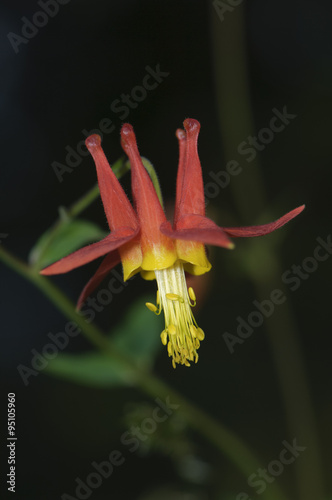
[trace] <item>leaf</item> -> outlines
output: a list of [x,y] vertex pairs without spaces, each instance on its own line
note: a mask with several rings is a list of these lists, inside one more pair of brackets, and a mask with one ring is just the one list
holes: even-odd
[[127,313],[122,325],[114,332],[111,338],[113,343],[118,350],[132,359],[134,363],[144,368],[151,367],[154,361],[156,355],[160,349],[161,345],[160,335],[161,329],[160,324],[160,320],[156,315],[146,308],[145,303],[151,301],[151,297],[142,297],[133,304]]
[[100,240],[108,234],[95,224],[84,220],[72,220],[68,219],[67,221],[62,221],[57,230],[52,227],[43,234],[31,250],[29,256],[29,262],[36,267],[41,269],[67,255],[84,246],[89,243]]
[[90,352],[77,355],[65,354],[60,354],[54,359],[50,361],[46,369],[47,372],[62,378],[85,385],[89,386],[106,387],[122,385],[135,385],[133,374],[127,370],[124,366],[118,362],[112,360],[108,357],[99,352]]
[[[123,321],[110,336],[114,348],[133,361],[133,365],[146,370],[150,369],[161,346],[159,318],[145,307],[145,302],[151,299],[143,296],[131,306]],[[49,361],[46,371],[50,374],[89,386],[107,387],[125,385],[135,385],[134,371],[129,370],[126,366],[119,361],[110,359],[101,352],[95,351],[76,355],[59,353],[57,357]]]

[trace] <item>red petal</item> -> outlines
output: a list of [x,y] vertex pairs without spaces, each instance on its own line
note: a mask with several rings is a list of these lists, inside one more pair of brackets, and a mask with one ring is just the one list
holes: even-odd
[[88,137],[85,142],[88,149],[94,160],[96,167],[98,179],[98,183],[103,204],[108,223],[111,230],[115,230],[121,227],[130,227],[137,228],[139,227],[136,215],[125,193],[111,168],[101,147],[101,137],[95,134]]
[[179,217],[178,211],[180,204],[181,197],[182,191],[182,187],[186,157],[186,134],[184,130],[178,129],[176,132],[176,136],[178,140],[179,146],[179,158],[177,174],[176,189],[176,197],[174,217],[175,223]]
[[105,257],[95,273],[85,286],[80,295],[77,304],[77,310],[79,310],[85,301],[103,280],[111,270],[114,267],[121,262],[120,256],[117,249],[109,254]]
[[272,223],[256,226],[251,226],[235,228],[222,228],[229,236],[236,237],[254,237],[263,235],[268,234],[281,227],[295,217],[301,213],[304,209],[306,205],[302,205],[291,211]]
[[159,200],[152,182],[141,160],[137,146],[136,139],[133,128],[130,124],[123,124],[121,131],[121,143],[124,150],[128,156],[131,164],[132,186],[132,190],[141,229],[141,236],[143,240],[158,242],[158,240],[161,236],[159,232],[159,228],[162,222],[166,220],[164,212]]
[[[186,150],[184,162],[184,166],[180,165],[180,172],[177,178],[177,185],[176,218],[174,222],[175,227],[177,227],[177,219],[186,214],[190,214],[205,215],[205,204],[203,183],[201,166],[197,149],[197,143],[200,126],[199,122],[193,119],[185,119],[184,124],[186,132]],[[181,154],[181,144],[180,142],[180,156]],[[178,192],[182,193],[178,198]]]
[[113,232],[102,240],[87,246],[63,258],[39,272],[44,275],[52,275],[65,273],[90,262],[95,259],[104,255],[118,248],[135,237],[138,232],[138,229],[135,230],[131,228],[122,228]]
[[235,247],[222,228],[218,227],[213,221],[203,216],[192,214],[181,217],[178,221],[176,230],[172,228],[169,222],[163,223],[160,228],[160,231],[165,235],[173,239],[201,242],[205,244],[214,245],[227,248],[231,248]]

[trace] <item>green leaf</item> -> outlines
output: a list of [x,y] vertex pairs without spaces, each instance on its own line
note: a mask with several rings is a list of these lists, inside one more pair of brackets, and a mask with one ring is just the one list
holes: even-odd
[[135,381],[132,372],[129,372],[124,365],[118,362],[99,352],[90,352],[77,355],[65,354],[60,354],[54,359],[50,361],[46,369],[47,372],[58,377],[89,386],[106,387],[124,385],[135,385]]
[[[160,334],[161,327],[159,318],[145,307],[145,302],[152,298],[142,297],[130,307],[123,321],[109,337],[116,351],[124,355],[127,359],[131,359],[134,365],[146,370],[151,368],[157,354],[161,347]],[[104,387],[124,385],[135,385],[135,378],[132,371],[119,361],[114,360],[100,352],[94,351],[76,355],[60,353],[57,357],[49,361],[46,371],[53,375],[86,385]]]
[[30,252],[29,257],[29,262],[35,267],[40,269],[56,261],[89,243],[100,240],[105,237],[108,233],[95,224],[84,220],[71,220],[62,221],[56,232],[53,227],[46,231],[38,240]]
[[151,301],[151,297],[142,297],[134,303],[126,314],[126,316],[120,327],[116,329],[111,338],[113,343],[117,349],[127,356],[131,358],[133,362],[143,368],[150,368],[154,361],[156,355],[162,346],[160,338],[161,328],[160,318],[146,308],[145,303]]

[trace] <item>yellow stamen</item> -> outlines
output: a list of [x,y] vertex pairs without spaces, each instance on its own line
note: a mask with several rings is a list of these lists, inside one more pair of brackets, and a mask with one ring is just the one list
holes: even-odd
[[205,336],[204,331],[200,328],[198,326],[197,331],[197,337],[199,341],[200,341],[204,340]]
[[193,302],[195,305],[196,303],[196,296],[194,291],[192,287],[189,287],[188,289],[188,293],[190,298]]
[[176,333],[176,328],[175,326],[171,324],[168,328],[168,333],[171,335],[175,335]]
[[148,302],[145,304],[148,309],[153,312],[157,315],[159,315],[161,311],[161,308],[159,295],[159,291],[157,291],[156,298],[156,300],[157,306],[149,302]]
[[197,337],[197,332],[196,334],[197,330],[196,327],[193,325],[191,325],[190,328],[191,334],[194,339]]
[[167,333],[164,329],[160,335],[161,339],[163,345],[167,345]]
[[174,293],[167,293],[166,296],[167,299],[174,301],[178,301],[183,302],[183,301],[182,297]]
[[156,297],[157,306],[150,303],[145,304],[149,309],[157,314],[164,310],[165,320],[165,328],[161,334],[161,340],[163,345],[167,345],[168,354],[172,359],[172,364],[175,369],[177,363],[190,367],[190,362],[197,363],[198,357],[197,350],[200,345],[200,341],[204,339],[204,333],[202,329],[198,327],[193,315],[191,308],[196,304],[196,297],[192,287],[187,289],[183,266],[181,262],[176,262],[175,264],[165,269],[155,270],[155,274],[158,286],[157,299]]
[[158,309],[155,305],[149,302],[148,302],[145,304],[148,309],[153,312],[156,313]]

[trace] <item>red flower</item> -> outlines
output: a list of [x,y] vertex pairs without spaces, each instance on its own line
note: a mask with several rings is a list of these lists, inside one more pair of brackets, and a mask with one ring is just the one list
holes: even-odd
[[234,228],[221,228],[205,216],[205,202],[201,167],[197,150],[197,143],[200,126],[199,122],[193,119],[185,119],[184,124],[185,130],[177,130],[180,152],[176,191],[176,202],[173,226],[167,221],[153,184],[140,158],[132,125],[124,124],[121,130],[121,144],[131,163],[132,188],[135,212],[108,163],[101,146],[101,138],[97,135],[92,135],[86,139],[86,145],[95,161],[100,192],[111,233],[101,241],[83,248],[47,267],[40,273],[47,275],[64,273],[89,262],[101,256],[106,255],[96,272],[84,288],[78,300],[78,308],[116,264],[122,261],[124,281],[139,272],[144,279],[156,279],[158,287],[156,306],[150,303],[146,304],[149,309],[158,314],[163,310],[165,315],[165,328],[161,334],[162,343],[167,346],[174,368],[177,362],[189,366],[189,361],[198,361],[197,349],[204,337],[204,331],[198,327],[191,310],[196,301],[194,292],[192,288],[187,289],[184,271],[196,275],[202,274],[211,270],[211,265],[207,258],[204,245],[209,244],[227,248],[235,247],[229,237],[252,237],[267,234],[282,226],[304,210],[304,205],[293,210],[274,222],[265,225]]

